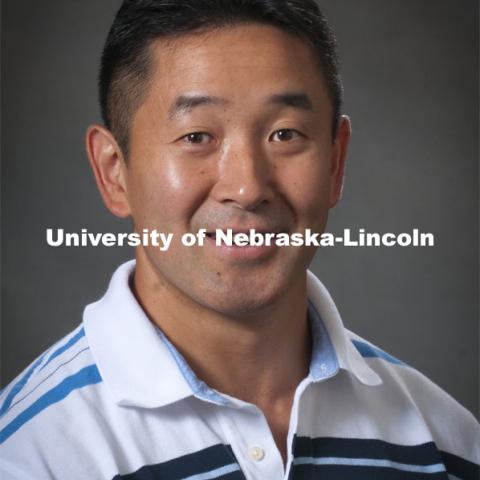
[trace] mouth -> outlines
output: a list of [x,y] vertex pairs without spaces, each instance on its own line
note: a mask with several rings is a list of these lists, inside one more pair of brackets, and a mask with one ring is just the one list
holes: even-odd
[[238,264],[250,265],[259,264],[272,258],[278,252],[281,247],[277,246],[275,242],[275,237],[280,231],[269,231],[262,229],[226,228],[206,231],[206,240],[205,244],[210,253],[223,261],[234,262]]
[[228,228],[224,229],[218,229],[207,231],[205,235],[219,246],[235,247],[242,248],[257,246],[268,246],[274,242],[275,238],[278,233],[285,233],[281,231],[278,232],[252,228],[248,229],[237,229]]

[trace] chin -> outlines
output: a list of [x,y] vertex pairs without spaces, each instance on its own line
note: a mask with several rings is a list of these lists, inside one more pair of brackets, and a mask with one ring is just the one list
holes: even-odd
[[234,318],[244,318],[253,317],[266,310],[270,307],[275,304],[275,298],[273,297],[269,298],[264,296],[260,297],[245,296],[237,298],[219,299],[221,301],[212,301],[209,306],[212,309],[224,316]]
[[285,295],[292,283],[289,279],[289,275],[279,276],[272,275],[267,277],[260,276],[255,278],[244,277],[235,279],[230,282],[228,281],[218,282],[210,288],[205,284],[201,292],[198,292],[197,298],[202,305],[223,315],[231,317],[250,317],[268,309],[278,303]]

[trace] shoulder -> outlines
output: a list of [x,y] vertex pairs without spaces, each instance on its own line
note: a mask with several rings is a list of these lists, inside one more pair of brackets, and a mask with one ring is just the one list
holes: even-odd
[[64,413],[79,408],[79,397],[95,395],[95,388],[102,380],[91,354],[82,324],[76,329],[56,343],[41,355],[27,368],[2,390],[0,397],[0,447],[6,447],[10,444],[17,444],[16,438],[22,439],[22,447],[35,438],[36,433],[40,432],[45,435],[50,427],[69,420],[69,416]]
[[454,454],[477,464],[480,464],[480,425],[474,416],[451,396],[419,371],[366,340],[350,331],[346,330],[347,335],[354,346],[368,364],[381,378],[384,395],[393,403],[399,398],[405,398],[430,432],[438,448],[447,454]]

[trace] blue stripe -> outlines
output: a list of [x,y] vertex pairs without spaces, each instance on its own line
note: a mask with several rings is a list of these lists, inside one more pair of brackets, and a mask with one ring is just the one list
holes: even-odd
[[56,368],[38,383],[36,384],[34,388],[27,393],[22,397],[21,397],[14,402],[12,404],[6,413],[7,413],[18,404],[23,401],[27,398],[36,390],[59,370],[70,363],[74,360],[82,353],[89,350],[88,346],[78,352],[71,358],[57,366]]
[[0,432],[0,444],[7,440],[13,434],[26,423],[49,406],[58,402],[65,398],[73,391],[83,387],[103,381],[95,364],[84,368],[75,374],[66,378],[54,388],[48,391],[34,402],[33,404],[21,413],[2,430]]
[[45,354],[36,360],[32,366],[28,369],[24,375],[12,388],[6,397],[4,402],[0,410],[0,416],[2,415],[7,411],[16,395],[18,394],[28,381],[31,376],[35,370],[42,361],[45,356]]
[[405,366],[407,366],[406,364],[398,359],[378,348],[363,342],[356,340],[352,340],[352,342],[361,355],[366,358],[374,358],[372,357],[380,358],[394,364]]
[[67,350],[85,336],[85,332],[83,326],[82,327],[82,328],[64,345],[56,350],[39,370],[40,371],[41,371],[55,358]]
[[426,465],[415,465],[396,462],[389,460],[384,460],[364,458],[353,458],[331,457],[318,458],[308,457],[299,457],[294,459],[293,463],[296,465],[306,465],[310,464],[317,465],[335,465],[348,466],[371,467],[391,468],[397,470],[416,473],[434,474],[435,473],[445,472],[445,466],[441,463]]
[[[13,386],[0,409],[0,415],[3,415],[9,408],[13,400],[26,384],[34,372],[37,367],[41,364],[47,353],[46,351],[43,355],[38,358],[32,366],[28,369],[23,377]],[[49,362],[69,348],[85,335],[83,326],[78,333],[74,336],[64,345],[56,350],[50,357],[45,364],[38,370],[41,371]]]

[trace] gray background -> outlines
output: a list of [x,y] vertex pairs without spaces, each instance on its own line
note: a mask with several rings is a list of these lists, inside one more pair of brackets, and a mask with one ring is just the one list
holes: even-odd
[[[331,215],[329,231],[340,232],[345,226],[379,232],[420,230],[435,233],[435,248],[328,248],[318,252],[313,268],[328,286],[348,327],[426,374],[472,411],[478,412],[478,5],[472,0],[327,0],[320,2],[338,35],[346,94],[346,112],[352,117],[353,133],[344,199]],[[2,259],[2,385],[11,380],[45,348],[80,322],[83,306],[101,296],[115,266],[133,255],[129,248],[53,248],[46,246],[45,229],[49,227],[78,232],[82,227],[96,232],[129,231],[130,225],[111,216],[102,205],[84,154],[84,132],[88,124],[99,119],[96,95],[96,75],[100,50],[119,1],[67,0],[3,0],[2,5]]]

